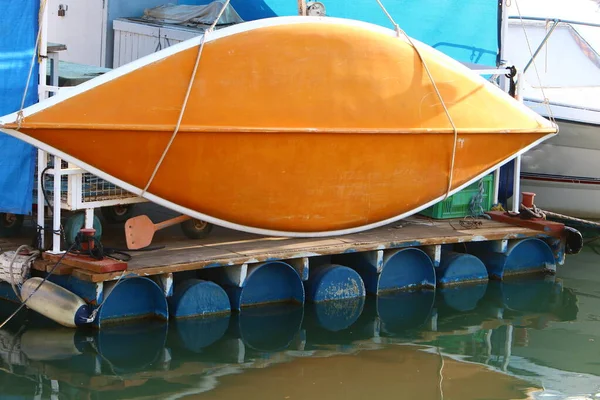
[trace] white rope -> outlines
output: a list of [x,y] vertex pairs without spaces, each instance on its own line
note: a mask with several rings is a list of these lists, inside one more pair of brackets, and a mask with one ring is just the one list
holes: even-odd
[[193,71],[191,76],[181,110],[173,133],[161,157],[157,163],[152,174],[142,192],[141,194],[142,198],[151,184],[157,173],[179,130],[181,122],[185,112],[190,93],[194,83],[199,63],[208,34],[213,31],[228,5],[231,0],[226,0],[224,4],[216,18],[209,28],[204,33],[199,48]]
[[380,0],[376,0],[379,5],[390,21],[393,25],[398,36],[403,33],[409,43],[415,50],[427,74],[438,97],[453,131],[454,136],[452,154],[450,166],[447,190],[442,201],[448,198],[452,185],[456,154],[456,150],[458,138],[458,132],[456,127],[432,75],[424,59],[419,50],[412,40],[398,25],[386,9]]
[[17,290],[17,284],[15,283],[15,279],[13,271],[13,266],[21,251],[26,249],[30,251],[30,255],[22,263],[23,267],[26,271],[21,270],[21,275],[22,279],[29,274],[29,271],[31,267],[31,263],[40,255],[40,251],[34,249],[27,245],[21,245],[15,252],[10,262],[8,267],[10,279],[10,283],[13,290],[18,299],[22,302],[23,301],[19,290]]
[[[519,18],[531,58],[534,69],[543,98],[543,102],[542,103],[546,105],[546,109],[549,115],[549,119],[552,123],[556,125],[556,122],[549,104],[549,100],[546,96],[543,87],[536,63],[533,56],[533,52],[531,46],[520,10],[519,5],[517,0],[514,0],[517,11],[519,15]],[[522,74],[521,79],[526,78]]]

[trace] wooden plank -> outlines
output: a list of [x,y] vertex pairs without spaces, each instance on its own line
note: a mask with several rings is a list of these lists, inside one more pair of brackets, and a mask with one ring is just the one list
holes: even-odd
[[557,236],[564,230],[564,224],[552,221],[548,221],[540,218],[522,219],[518,217],[514,217],[505,212],[491,212],[487,213],[496,221],[505,222],[531,229],[532,229],[544,232],[550,235]]
[[54,254],[44,253],[42,258],[54,264],[60,260],[61,264],[64,265],[97,273],[102,273],[127,270],[127,262],[119,261],[106,257],[101,260],[94,259],[88,256],[71,254],[70,253],[65,255],[61,254]]
[[55,275],[68,275],[72,274],[74,267],[63,264],[62,263],[55,267],[56,262],[51,262],[47,260],[39,259],[33,263],[32,268],[39,271],[44,272],[50,272],[54,268],[52,273]]
[[[273,238],[233,234],[229,236],[225,235],[201,244],[191,241],[180,241],[169,244],[163,249],[136,254],[129,264],[128,272],[143,276],[185,271],[220,266],[237,265],[267,261],[273,259],[299,259],[308,255],[323,255],[343,253],[349,251],[368,251],[411,246],[424,246],[486,240],[499,240],[530,236],[541,236],[542,232],[520,227],[516,227],[503,223],[485,220],[481,228],[458,230],[451,226],[458,221],[454,220],[427,225],[419,224],[408,224],[398,228],[386,227],[352,235],[329,238],[297,239],[287,238]],[[80,279],[93,282],[118,279],[121,273],[97,274],[75,268],[73,275]]]
[[[135,270],[142,268],[170,265],[186,264],[193,263],[208,263],[204,265],[207,265],[214,262],[214,260],[227,260],[231,258],[238,258],[240,255],[225,249],[217,248],[212,248],[201,245],[195,245],[193,241],[189,241],[185,243],[178,242],[163,249],[150,252],[140,253],[132,253],[132,258],[129,262],[128,271]],[[230,265],[228,263],[223,265]]]

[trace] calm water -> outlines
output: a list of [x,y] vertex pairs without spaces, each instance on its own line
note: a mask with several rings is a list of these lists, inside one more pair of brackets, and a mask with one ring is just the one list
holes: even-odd
[[452,290],[399,295],[314,307],[279,307],[246,310],[240,315],[206,320],[190,320],[169,324],[148,324],[109,329],[100,332],[80,332],[59,328],[24,313],[9,329],[0,331],[0,399],[372,399],[377,398],[424,399],[600,399],[600,257],[589,249],[579,255],[570,257],[557,276],[475,286]]

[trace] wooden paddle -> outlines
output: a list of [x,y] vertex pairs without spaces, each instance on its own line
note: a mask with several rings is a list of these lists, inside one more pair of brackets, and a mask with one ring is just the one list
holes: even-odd
[[125,224],[125,233],[128,250],[140,249],[149,246],[151,243],[155,232],[168,227],[185,221],[191,219],[189,216],[183,215],[155,224],[151,221],[149,217],[145,215],[140,215],[127,220]]

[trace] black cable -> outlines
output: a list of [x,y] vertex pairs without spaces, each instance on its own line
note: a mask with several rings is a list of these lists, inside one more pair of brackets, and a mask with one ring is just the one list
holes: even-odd
[[[45,250],[44,245],[41,241],[41,231],[44,230],[44,231],[48,230],[52,232],[52,234],[59,234],[66,248],[67,243],[66,238],[62,224],[61,223],[60,228],[58,231],[52,229],[48,229],[43,226],[37,226],[36,236],[33,241],[33,247],[39,250]],[[54,166],[46,166],[42,171],[40,175],[40,183],[43,197],[51,215],[54,215],[53,208],[49,201],[47,193],[45,186],[45,173],[50,169],[54,168]]]

